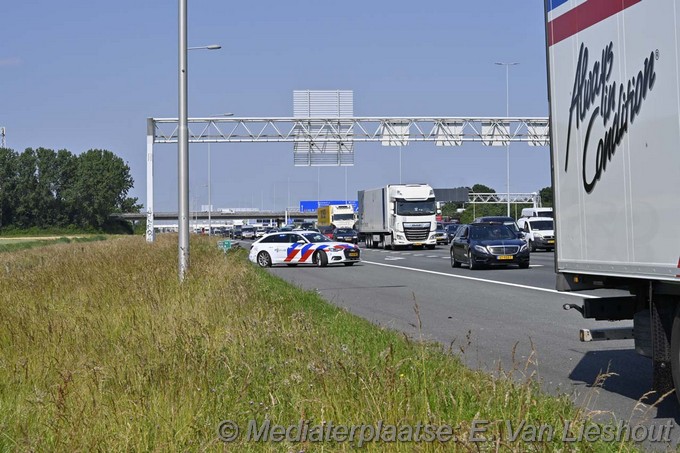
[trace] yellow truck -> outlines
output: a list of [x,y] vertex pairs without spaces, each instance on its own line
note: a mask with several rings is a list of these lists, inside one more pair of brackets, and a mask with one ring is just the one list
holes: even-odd
[[352,205],[346,204],[348,205],[330,205],[319,207],[317,211],[317,227],[326,227],[330,226],[336,228],[353,228],[357,218]]

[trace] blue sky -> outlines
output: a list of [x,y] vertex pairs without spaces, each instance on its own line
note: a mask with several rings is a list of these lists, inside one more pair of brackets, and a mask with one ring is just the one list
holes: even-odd
[[[292,116],[294,90],[353,90],[355,116],[505,116],[505,69],[493,63],[499,60],[521,63],[510,69],[510,116],[547,116],[543,0],[474,2],[446,1],[417,2],[357,1],[234,2],[211,0],[189,0],[189,46],[221,44],[222,50],[189,52],[189,116],[198,117],[230,112],[243,117]],[[109,149],[129,163],[136,186],[130,194],[146,202],[146,117],[177,117],[177,1],[143,0],[120,0],[113,2],[33,0],[3,4],[0,55],[0,125],[7,128],[7,146],[18,151],[39,146],[79,153],[92,148]],[[212,144],[212,201],[214,206],[280,209],[301,199],[332,199],[355,198],[357,190],[399,182],[399,149],[375,144],[355,144],[355,166],[348,169],[345,187],[345,168],[293,167],[292,144]],[[505,148],[470,145],[441,148],[424,142],[402,148],[402,182],[425,182],[437,187],[455,187],[482,183],[505,192],[506,180]],[[511,191],[534,192],[550,184],[548,147],[511,146]],[[177,145],[156,145],[155,198],[157,211],[177,209]],[[193,205],[207,204],[207,144],[190,145],[190,198]]]

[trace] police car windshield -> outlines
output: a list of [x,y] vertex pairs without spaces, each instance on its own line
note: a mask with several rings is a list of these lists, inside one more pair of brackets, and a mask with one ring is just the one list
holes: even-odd
[[302,236],[310,242],[312,243],[327,242],[332,242],[329,238],[322,234],[320,233],[311,232],[307,233],[303,233]]

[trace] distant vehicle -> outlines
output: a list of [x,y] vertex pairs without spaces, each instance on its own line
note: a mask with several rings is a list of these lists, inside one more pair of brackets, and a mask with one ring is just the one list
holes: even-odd
[[358,192],[359,211],[359,219],[357,223],[357,229],[359,233],[359,240],[364,240],[367,248],[382,247],[387,249],[403,246],[423,246],[433,249],[436,245],[435,231],[436,227],[436,208],[434,190],[428,184],[391,184],[379,188],[368,190],[362,190]]
[[265,234],[265,228],[263,227],[256,227],[255,230],[255,236],[256,238],[260,238],[264,236]]
[[329,226],[335,228],[353,228],[357,220],[357,216],[352,205],[346,204],[341,205],[331,205],[319,207],[317,210],[317,226],[322,227]]
[[435,233],[436,243],[439,244],[448,244],[449,240],[448,235],[443,224],[441,223],[437,223],[437,225]]
[[301,230],[311,230],[316,228],[314,222],[303,222],[300,227]]
[[279,229],[277,228],[270,228],[266,230],[265,234],[269,234],[274,233],[279,231]]
[[450,243],[455,235],[458,229],[460,228],[461,224],[459,223],[453,223],[445,225],[445,230],[447,233],[448,243]]
[[554,250],[555,246],[554,219],[550,217],[530,217],[528,218],[520,218],[517,223],[523,232],[528,243],[531,252],[538,250],[536,249]]
[[241,233],[242,239],[255,239],[255,233],[256,235],[255,227],[251,226],[243,226],[241,229]]
[[356,230],[347,228],[339,228],[334,231],[334,240],[341,242],[348,242],[356,244],[358,243],[358,234]]
[[523,208],[521,212],[521,217],[553,217],[553,209],[550,207],[546,207],[544,208]]
[[331,226],[324,226],[326,227],[321,227],[319,228],[319,232],[320,232],[326,236],[331,239],[334,239],[334,233],[335,229]]
[[530,263],[530,253],[527,243],[522,239],[509,227],[500,223],[475,223],[461,226],[455,236],[451,244],[450,251],[451,267],[460,267],[463,263],[468,264],[471,270],[478,269],[483,266],[490,265],[500,265],[517,264],[521,268],[528,268]]
[[232,238],[235,239],[243,239],[242,232],[242,225],[235,225],[231,233]]
[[270,234],[254,242],[249,253],[249,260],[263,267],[269,267],[275,264],[285,264],[289,266],[295,266],[299,264],[314,264],[320,267],[324,267],[330,264],[342,264],[350,266],[360,261],[360,249],[354,245],[332,241],[323,234],[307,231],[298,232],[282,232]]

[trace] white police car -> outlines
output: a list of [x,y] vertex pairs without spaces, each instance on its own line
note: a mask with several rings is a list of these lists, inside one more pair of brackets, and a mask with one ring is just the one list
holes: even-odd
[[277,264],[285,264],[289,266],[295,266],[299,264],[314,264],[320,267],[324,267],[330,264],[336,264],[343,263],[346,267],[360,261],[360,250],[356,245],[332,241],[321,233],[309,231],[292,231],[290,232],[278,232],[267,235],[253,243],[249,253],[249,260],[264,268]]

